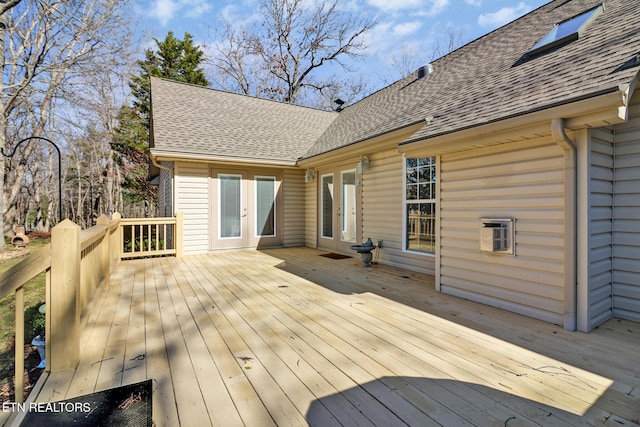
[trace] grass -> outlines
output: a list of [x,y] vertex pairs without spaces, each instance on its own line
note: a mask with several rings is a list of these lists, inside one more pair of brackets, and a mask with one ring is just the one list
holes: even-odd
[[[13,351],[15,328],[15,293],[11,293],[0,300],[0,386],[12,381],[13,374],[14,350]],[[45,300],[45,275],[42,273],[24,285],[25,310],[31,307],[36,307],[42,304]],[[0,259],[0,274],[21,261],[25,257],[19,257],[8,259]],[[50,239],[41,239],[37,238],[31,240],[28,245],[29,252],[34,252],[48,243]],[[34,335],[33,331],[26,331],[30,327],[27,325],[25,329],[25,344],[29,344]],[[10,241],[7,245],[8,251],[13,251]]]
[[[15,294],[11,293],[0,301],[0,352],[12,348],[13,342],[13,336],[15,328]],[[25,309],[35,304],[41,304],[45,299],[45,276],[43,272],[26,284],[24,288]],[[4,272],[14,265],[20,262],[25,257],[20,257],[4,260],[0,260],[0,273]],[[28,246],[29,252],[33,252],[50,242],[48,239],[32,239]],[[12,247],[9,242],[8,248]]]

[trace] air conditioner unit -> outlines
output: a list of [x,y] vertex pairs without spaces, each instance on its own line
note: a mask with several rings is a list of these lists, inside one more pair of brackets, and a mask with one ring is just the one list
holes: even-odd
[[480,250],[484,252],[488,252],[515,255],[515,219],[481,218],[480,241]]

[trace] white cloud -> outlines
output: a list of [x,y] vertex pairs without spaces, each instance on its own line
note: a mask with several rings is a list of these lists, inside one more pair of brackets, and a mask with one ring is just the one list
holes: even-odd
[[371,6],[377,8],[386,13],[397,12],[403,10],[412,10],[417,11],[412,15],[417,16],[433,16],[442,12],[449,4],[450,0],[367,0],[367,3]]
[[413,22],[408,22],[396,25],[393,28],[393,34],[397,36],[402,37],[412,34],[419,30],[422,26],[422,22],[415,21]]
[[490,28],[496,28],[508,23],[529,12],[531,8],[521,1],[516,7],[506,7],[492,13],[481,14],[478,18],[478,23],[481,27]]
[[157,19],[164,25],[166,25],[179,13],[184,13],[184,15],[190,18],[196,18],[200,17],[205,13],[209,11],[212,7],[207,0],[154,0],[151,5],[151,10],[150,14]]
[[[247,28],[252,24],[261,21],[262,17],[257,7],[249,7],[245,5],[238,4],[234,4],[225,7],[219,11],[219,16],[223,22],[231,24],[232,27],[236,29]],[[250,10],[254,11],[251,14],[246,12]]]
[[184,8],[187,9],[186,16],[192,18],[201,18],[204,14],[212,9],[212,7],[207,0],[183,0],[181,3]]
[[472,6],[476,6],[478,7],[482,6],[482,0],[465,0],[465,3]]
[[178,9],[177,4],[172,0],[156,0],[153,4],[151,14],[156,18],[161,21],[162,24],[165,25],[173,18]]
[[428,15],[433,16],[438,14],[444,11],[447,7],[449,3],[449,0],[433,0],[430,10],[429,9]]
[[392,24],[385,22],[381,22],[371,30],[363,34],[363,40],[367,46],[367,55],[376,55],[381,52],[385,52],[390,49],[389,43],[392,41],[389,35],[392,30]]
[[371,6],[378,8],[385,12],[396,11],[403,9],[415,9],[423,7],[423,0],[368,0],[367,3]]

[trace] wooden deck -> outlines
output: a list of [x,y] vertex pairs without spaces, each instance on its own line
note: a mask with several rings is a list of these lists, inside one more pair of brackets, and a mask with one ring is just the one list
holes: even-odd
[[565,332],[562,328],[434,292],[433,278],[381,265],[365,270],[357,259],[336,260],[320,257],[320,251],[298,248],[261,251],[231,251],[180,258],[162,258],[122,262],[113,276],[110,289],[98,290],[82,338],[81,361],[76,370],[51,375],[38,395],[37,401],[55,401],[153,378],[153,419],[157,426],[297,426],[303,425],[334,426],[409,426],[634,425],[640,422],[640,324],[613,319],[590,334]]

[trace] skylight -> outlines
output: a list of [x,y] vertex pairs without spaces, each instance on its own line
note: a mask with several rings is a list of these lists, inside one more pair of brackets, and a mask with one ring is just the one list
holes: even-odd
[[585,29],[604,9],[604,4],[600,5],[587,11],[561,22],[557,24],[539,41],[528,51],[529,55],[536,54],[552,48],[569,42],[578,39]]

